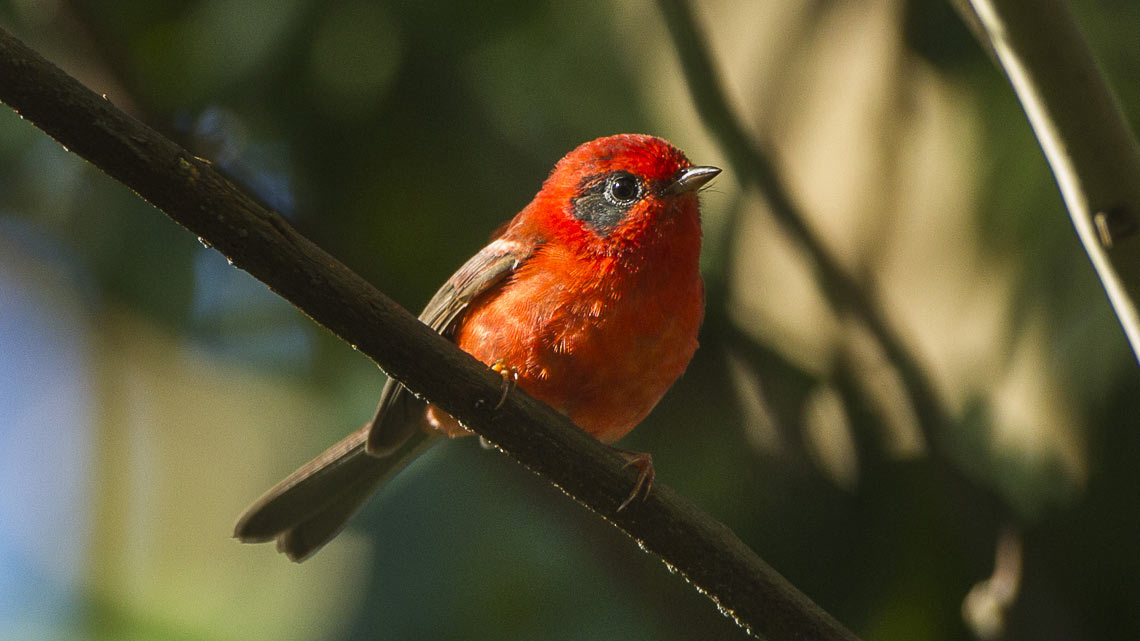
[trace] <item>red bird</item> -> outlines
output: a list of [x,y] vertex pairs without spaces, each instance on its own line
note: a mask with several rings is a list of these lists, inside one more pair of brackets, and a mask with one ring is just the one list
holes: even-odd
[[[721,172],[715,167],[691,165],[684,154],[662,139],[643,135],[616,135],[584,143],[560,160],[533,200],[511,220],[494,240],[463,265],[432,298],[419,319],[504,376],[504,395],[513,383],[559,411],[603,443],[616,442],[642,421],[686,367],[695,351],[704,302],[699,266],[701,235],[697,190]],[[442,433],[452,437],[470,434],[449,415],[412,397],[397,381],[387,381],[374,419],[271,489],[240,517],[234,536],[247,543],[277,539],[278,549],[294,560],[302,560],[332,539],[378,485]],[[652,484],[653,470],[650,455],[621,451],[640,470],[635,488],[619,509]]]

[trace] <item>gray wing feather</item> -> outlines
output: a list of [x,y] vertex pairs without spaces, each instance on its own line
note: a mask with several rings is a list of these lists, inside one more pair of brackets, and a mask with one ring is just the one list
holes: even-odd
[[[418,318],[440,334],[448,335],[454,322],[473,299],[500,283],[527,258],[516,251],[517,244],[500,240],[492,243],[469,260],[436,292]],[[382,390],[375,414],[369,425],[366,447],[367,453],[374,456],[384,456],[398,448],[416,431],[422,429],[423,403],[411,395],[401,384],[390,378]]]
[[[335,536],[374,490],[440,436],[421,429],[424,413],[423,403],[412,396],[398,383],[390,379],[385,386],[374,418],[269,490],[243,513],[235,527],[235,537],[248,543],[277,539],[278,549],[295,561],[307,558]],[[420,316],[422,321],[446,336],[455,321],[473,299],[500,283],[530,255],[519,252],[519,243],[498,239],[471,259],[436,293]]]

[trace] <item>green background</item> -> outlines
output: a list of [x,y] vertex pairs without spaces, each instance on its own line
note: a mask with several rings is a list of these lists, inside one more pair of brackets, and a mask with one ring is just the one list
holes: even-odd
[[[822,303],[798,246],[772,224],[761,197],[745,190],[695,112],[664,24],[653,2],[179,1],[3,0],[0,24],[107,98],[211,162],[409,310],[418,310],[446,277],[531,198],[558,157],[585,140],[617,132],[647,132],[669,138],[697,162],[727,169],[703,198],[708,309],[700,350],[686,374],[623,447],[653,452],[659,478],[729,526],[767,561],[864,639],[973,639],[970,620],[999,621],[1008,639],[1140,638],[1140,375],[1009,86],[946,5],[935,1],[697,2],[695,12],[736,111],[774,158],[824,244],[875,296],[952,411],[936,445],[924,446],[903,388],[859,323]],[[336,541],[303,565],[229,538],[235,516],[261,491],[369,417],[383,373],[153,209],[5,108],[0,113],[0,633],[4,639],[732,639],[744,636],[714,605],[617,531],[514,463],[468,439],[436,447],[379,494]],[[1081,0],[1073,7],[1134,129],[1140,117],[1140,4]],[[1011,604],[964,618],[966,595],[993,572],[998,540],[1021,562]]]

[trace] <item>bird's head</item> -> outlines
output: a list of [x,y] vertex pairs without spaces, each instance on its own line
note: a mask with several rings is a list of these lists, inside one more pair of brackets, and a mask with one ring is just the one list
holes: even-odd
[[721,172],[712,166],[693,166],[683,153],[662,139],[646,135],[622,134],[597,139],[583,144],[569,153],[558,162],[531,206],[538,225],[564,242],[581,244],[582,249],[608,254],[623,253],[659,239],[671,242],[670,236],[681,234],[693,236],[698,246],[700,233],[697,191]]

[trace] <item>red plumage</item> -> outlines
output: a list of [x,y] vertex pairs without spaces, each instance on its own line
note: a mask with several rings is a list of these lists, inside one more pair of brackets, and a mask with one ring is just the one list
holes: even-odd
[[[619,440],[642,420],[686,367],[697,346],[696,336],[703,314],[703,289],[699,271],[701,235],[696,191],[659,197],[651,185],[664,186],[690,164],[680,152],[660,139],[644,136],[616,136],[587,143],[563,158],[534,200],[504,231],[498,242],[516,243],[531,256],[498,286],[477,298],[458,321],[454,342],[488,365],[500,363],[517,371],[519,386],[563,413],[602,442]],[[570,209],[584,179],[618,170],[627,171],[647,181],[646,196],[632,207],[618,226],[603,238],[574,216]]]
[[[703,287],[699,272],[701,235],[697,190],[720,172],[713,167],[694,167],[679,150],[661,139],[642,135],[616,135],[585,143],[561,159],[534,199],[502,230],[498,237],[461,267],[427,305],[420,318],[486,364],[503,372],[529,393],[555,408],[602,442],[611,443],[623,437],[645,417],[684,370],[698,345],[696,338],[703,313]],[[278,540],[279,547],[294,559],[304,558],[329,540],[380,482],[420,449],[424,429],[457,436],[469,433],[432,405],[425,409],[392,380],[385,387],[374,419],[268,492],[240,518],[235,535],[244,541]],[[641,471],[631,499],[653,478],[649,455],[627,453]]]

